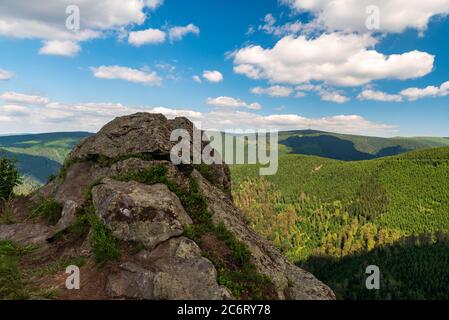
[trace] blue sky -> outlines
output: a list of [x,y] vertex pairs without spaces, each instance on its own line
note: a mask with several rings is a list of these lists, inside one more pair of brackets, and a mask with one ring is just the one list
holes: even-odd
[[[145,0],[111,1],[102,6],[103,1],[62,1],[45,0],[38,6],[27,1],[4,0],[0,6],[0,122],[0,134],[11,133],[85,130],[94,131],[116,116],[138,111],[163,112],[169,117],[184,115],[208,128],[257,129],[261,128],[298,129],[308,128],[349,133],[385,136],[449,136],[449,75],[449,42],[446,37],[449,30],[449,0],[416,1],[406,6],[398,0],[347,1],[291,0],[205,1]],[[66,30],[66,8],[69,4],[78,4],[81,22],[79,31]],[[367,17],[377,17],[366,12],[367,5],[374,3],[379,10],[379,26],[368,30],[365,24]]]

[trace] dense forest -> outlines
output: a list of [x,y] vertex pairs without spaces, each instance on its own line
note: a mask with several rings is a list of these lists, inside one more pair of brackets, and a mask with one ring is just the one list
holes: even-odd
[[[339,298],[349,299],[388,298],[398,299],[409,298],[429,299],[449,298],[449,241],[449,148],[438,148],[367,161],[345,162],[309,156],[285,155],[280,158],[280,168],[277,175],[265,178],[257,177],[257,166],[235,166],[231,168],[234,182],[233,193],[235,202],[241,209],[251,227],[278,246],[289,258],[313,273],[332,287]],[[380,267],[382,278],[381,290],[373,292],[365,288],[365,268],[369,265],[376,265]]]

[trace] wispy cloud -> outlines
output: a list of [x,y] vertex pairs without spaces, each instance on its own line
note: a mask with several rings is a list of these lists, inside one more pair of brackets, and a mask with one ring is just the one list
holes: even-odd
[[45,105],[49,103],[50,101],[48,98],[40,96],[34,95],[30,95],[13,92],[4,92],[4,93],[0,95],[0,98],[8,103],[22,104],[41,105]]
[[11,80],[9,79],[13,78],[14,74],[11,72],[0,68],[0,80]]

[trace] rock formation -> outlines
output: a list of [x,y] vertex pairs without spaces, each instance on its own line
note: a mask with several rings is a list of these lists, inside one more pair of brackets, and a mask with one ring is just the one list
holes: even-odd
[[[63,208],[61,219],[55,226],[34,226],[28,222],[14,226],[0,226],[0,239],[11,239],[25,243],[41,244],[46,241],[47,250],[56,256],[83,255],[93,262],[98,246],[98,237],[109,232],[121,252],[113,259],[84,272],[96,273],[98,279],[105,279],[97,287],[97,296],[106,298],[145,299],[235,299],[239,298],[268,299],[335,299],[333,292],[311,274],[292,264],[268,242],[262,239],[246,225],[239,210],[233,205],[230,193],[230,179],[229,168],[224,164],[209,166],[207,176],[195,165],[174,165],[169,161],[170,151],[175,142],[170,142],[170,133],[177,128],[183,128],[192,133],[194,125],[186,118],[167,119],[161,114],[138,113],[116,119],[105,126],[97,134],[82,141],[67,158],[60,176],[33,195],[32,200],[37,201],[42,197],[55,199]],[[72,227],[84,216],[88,216],[89,212],[100,222],[101,226],[91,223],[86,231],[74,237]],[[257,290],[251,288],[254,284],[260,286]]]

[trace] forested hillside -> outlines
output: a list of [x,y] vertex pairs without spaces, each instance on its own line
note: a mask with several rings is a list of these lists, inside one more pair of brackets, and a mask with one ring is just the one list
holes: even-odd
[[[235,202],[243,211],[250,225],[257,231],[272,241],[287,254],[289,258],[304,266],[330,285],[340,298],[449,298],[449,275],[447,271],[449,216],[449,147],[412,152],[403,155],[358,162],[346,162],[308,156],[292,155],[281,155],[278,175],[259,179],[257,166],[231,166]],[[371,264],[378,265],[381,269],[384,282],[383,290],[375,293],[366,291],[363,283],[365,267]],[[442,291],[441,282],[446,284]]]

